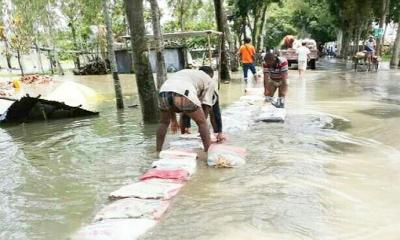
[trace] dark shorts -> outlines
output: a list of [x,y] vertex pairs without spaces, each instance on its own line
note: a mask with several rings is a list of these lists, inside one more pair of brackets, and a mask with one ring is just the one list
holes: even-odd
[[159,106],[160,110],[164,111],[183,112],[193,112],[197,110],[198,106],[184,96],[173,92],[161,92],[159,95]]

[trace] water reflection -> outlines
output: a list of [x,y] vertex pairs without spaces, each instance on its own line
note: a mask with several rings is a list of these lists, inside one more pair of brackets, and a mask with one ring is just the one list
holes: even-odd
[[[398,183],[399,169],[400,130],[397,126],[400,115],[398,105],[384,99],[399,99],[398,74],[393,71],[383,71],[371,74],[344,70],[346,65],[331,59],[320,63],[318,71],[308,71],[304,81],[297,80],[297,71],[290,71],[291,82],[288,103],[288,114],[286,123],[252,124],[248,129],[228,134],[232,144],[246,147],[249,151],[248,163],[239,169],[210,169],[201,161],[198,172],[174,201],[166,217],[144,239],[350,239],[397,239],[399,234],[399,215],[400,187]],[[130,108],[123,111],[116,111],[111,77],[76,77],[66,76],[71,80],[93,87],[102,98],[97,108],[102,114],[97,118],[64,120],[7,127],[0,130],[0,207],[0,239],[63,239],[83,225],[90,222],[95,212],[106,203],[108,193],[135,178],[150,166],[155,143],[154,134],[157,125],[142,125],[139,109]],[[224,108],[242,95],[242,86],[237,80],[230,84],[221,84],[221,96]],[[127,105],[138,102],[132,75],[121,76]],[[241,117],[252,119],[252,114],[241,112],[233,120],[240,122]]]

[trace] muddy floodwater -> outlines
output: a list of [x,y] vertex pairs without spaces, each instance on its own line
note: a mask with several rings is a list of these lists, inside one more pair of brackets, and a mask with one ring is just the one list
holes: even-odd
[[[174,200],[168,214],[142,239],[216,239],[227,240],[256,239],[377,240],[398,240],[400,232],[400,71],[383,69],[376,73],[361,72],[355,73],[333,59],[321,60],[316,71],[307,71],[304,80],[299,80],[295,70],[290,71],[290,90],[287,105],[287,119],[285,123],[255,123],[245,132],[229,134],[230,143],[247,148],[249,153],[247,164],[237,169],[210,169],[203,161],[199,166],[197,173]],[[65,239],[80,227],[90,222],[96,212],[106,204],[108,193],[135,179],[149,167],[154,157],[156,125],[142,125],[140,108],[129,108],[117,112],[113,98],[113,88],[110,76],[75,77],[68,75],[58,79],[75,81],[92,88],[98,93],[94,106],[100,113],[100,117],[33,123],[0,128],[0,239]],[[242,96],[242,86],[238,80],[228,85],[221,84],[221,101],[224,108]],[[124,93],[127,105],[138,104],[133,75],[122,75]]]

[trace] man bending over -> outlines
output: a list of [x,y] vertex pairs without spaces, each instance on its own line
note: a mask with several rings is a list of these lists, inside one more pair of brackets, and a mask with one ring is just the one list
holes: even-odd
[[[279,57],[272,53],[266,53],[264,60],[263,68],[264,76],[264,93],[267,101],[271,101],[274,106],[278,108],[284,108],[285,104],[285,98],[287,94],[288,88],[288,63],[285,58]],[[272,99],[277,89],[278,89],[278,98],[276,102],[272,101]]]
[[197,70],[187,69],[179,71],[167,79],[160,88],[159,98],[161,114],[160,119],[160,125],[157,134],[157,151],[160,152],[164,143],[169,124],[171,123],[172,131],[176,132],[179,127],[176,116],[176,113],[182,113],[186,114],[195,121],[198,126],[199,131],[204,147],[204,151],[207,151],[210,145],[210,137],[206,118],[213,103],[213,95],[215,91],[215,84],[212,78],[213,74],[212,67],[204,66]]

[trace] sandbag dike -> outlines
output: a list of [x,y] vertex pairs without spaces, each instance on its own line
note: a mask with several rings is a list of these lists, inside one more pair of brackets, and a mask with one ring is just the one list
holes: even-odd
[[[152,163],[148,171],[138,178],[136,182],[124,186],[109,194],[110,202],[96,214],[91,223],[77,231],[70,239],[75,240],[128,240],[137,239],[156,225],[170,208],[170,200],[175,197],[196,172],[202,146],[202,142],[196,133],[189,135],[180,135],[168,143],[169,147],[160,153],[159,158]],[[223,110],[224,132],[232,134],[246,130],[256,123],[256,119],[261,112],[263,105],[263,97],[258,90],[244,97],[227,108]],[[229,140],[223,144],[215,143],[215,136],[207,157],[207,165],[217,168],[222,167],[227,168],[238,167],[246,163],[246,149],[230,145]]]

